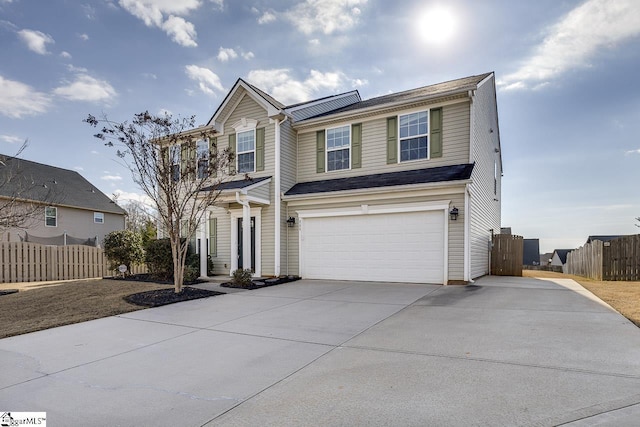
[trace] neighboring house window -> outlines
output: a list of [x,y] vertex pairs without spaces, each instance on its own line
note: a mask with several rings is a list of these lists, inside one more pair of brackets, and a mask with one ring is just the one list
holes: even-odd
[[249,131],[241,132],[237,133],[237,172],[242,173],[255,172],[255,130],[251,130]]
[[197,165],[197,178],[201,180],[207,178],[209,174],[209,142],[206,140],[199,140],[196,145]]
[[104,213],[98,212],[94,212],[94,223],[98,223],[100,224],[104,223]]
[[408,161],[428,158],[428,111],[422,111],[414,113],[399,116],[399,139],[400,161]]
[[350,131],[351,127],[349,125],[338,128],[327,129],[326,134],[327,166],[327,171],[350,169],[350,160],[351,138]]
[[57,227],[57,208],[55,207],[45,207],[45,226],[50,227]]
[[171,162],[171,171],[173,179],[176,182],[180,180],[181,166],[181,147],[178,145],[174,145],[170,147],[169,154]]

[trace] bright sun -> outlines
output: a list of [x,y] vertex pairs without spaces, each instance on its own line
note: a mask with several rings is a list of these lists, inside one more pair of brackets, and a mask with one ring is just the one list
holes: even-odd
[[437,44],[444,43],[452,37],[456,29],[456,19],[450,10],[442,7],[434,7],[424,12],[420,17],[417,24],[418,28],[418,32],[423,40],[427,42]]

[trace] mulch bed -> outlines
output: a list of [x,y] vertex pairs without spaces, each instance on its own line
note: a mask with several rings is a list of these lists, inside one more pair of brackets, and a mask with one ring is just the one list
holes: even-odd
[[245,286],[241,285],[237,285],[231,282],[225,282],[219,286],[224,287],[242,289],[253,290],[276,285],[295,281],[300,280],[300,276],[282,276],[282,277],[266,279],[267,280],[260,280],[252,281],[251,285]]
[[[104,279],[111,280],[120,280],[129,281],[144,282],[162,284],[173,285],[173,279],[164,280],[153,277],[151,274],[145,273],[140,274],[128,275],[124,277],[120,276],[104,277]],[[201,283],[205,283],[205,281],[199,279],[195,279],[197,280],[187,282],[186,280],[183,285],[189,285]]]
[[157,307],[174,303],[209,297],[220,295],[224,293],[189,287],[184,287],[180,293],[175,293],[174,289],[172,286],[171,288],[147,291],[126,296],[124,300],[135,305],[147,307]]

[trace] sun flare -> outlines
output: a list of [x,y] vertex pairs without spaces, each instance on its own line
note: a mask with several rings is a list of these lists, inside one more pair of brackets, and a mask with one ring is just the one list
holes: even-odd
[[417,23],[418,28],[418,32],[423,40],[430,43],[439,44],[446,42],[455,34],[457,23],[456,18],[453,13],[449,9],[441,7],[434,7],[424,12],[420,17]]

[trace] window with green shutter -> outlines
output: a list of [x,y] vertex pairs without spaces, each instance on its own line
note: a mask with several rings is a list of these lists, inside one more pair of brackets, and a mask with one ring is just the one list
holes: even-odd
[[325,131],[323,130],[316,133],[316,173],[325,173]]
[[212,258],[217,256],[217,218],[213,218],[209,218],[209,254]]
[[232,159],[229,163],[229,175],[234,175],[236,172],[236,133],[229,135],[229,143],[228,145],[229,151],[232,155]]
[[255,171],[263,171],[265,166],[265,128],[256,129],[255,159]]
[[398,149],[397,136],[397,116],[387,118],[387,164],[393,164],[397,163],[397,153]]
[[353,124],[351,127],[352,164],[351,165],[352,168],[362,168],[362,124]]

